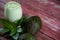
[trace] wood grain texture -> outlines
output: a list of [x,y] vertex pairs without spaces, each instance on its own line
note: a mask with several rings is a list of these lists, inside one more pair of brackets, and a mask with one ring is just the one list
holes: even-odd
[[[60,2],[56,1],[58,0],[19,0],[21,5],[22,5],[23,12],[24,14],[28,14],[32,16],[36,15],[40,17],[42,20],[43,21],[42,28],[37,34],[38,35],[36,35],[38,40],[60,40],[60,3],[59,5]],[[0,7],[0,18],[5,16],[3,14],[4,12],[3,11],[4,9]],[[17,0],[15,0],[15,1],[16,1]]]

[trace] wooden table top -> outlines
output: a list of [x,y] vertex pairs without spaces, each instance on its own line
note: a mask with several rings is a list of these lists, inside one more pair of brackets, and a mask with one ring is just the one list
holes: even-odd
[[[23,12],[24,14],[28,14],[32,16],[36,15],[40,17],[41,18],[43,23],[42,24],[42,29],[36,34],[38,35],[36,35],[38,40],[60,40],[60,6],[59,2],[60,4],[59,0],[58,1],[56,0],[19,0],[21,5],[22,5]],[[2,1],[3,3],[0,2],[1,3],[0,6],[0,18],[4,18],[3,12],[4,14],[3,10],[4,12],[4,7],[5,1],[4,0]],[[17,0],[15,0],[15,1],[16,1]]]

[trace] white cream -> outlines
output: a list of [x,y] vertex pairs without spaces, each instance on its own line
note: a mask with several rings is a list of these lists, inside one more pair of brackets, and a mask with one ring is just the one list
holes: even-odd
[[14,22],[20,19],[21,19],[22,15],[22,9],[20,4],[14,1],[9,1],[11,2],[6,3],[4,11],[5,12],[5,16],[9,21]]

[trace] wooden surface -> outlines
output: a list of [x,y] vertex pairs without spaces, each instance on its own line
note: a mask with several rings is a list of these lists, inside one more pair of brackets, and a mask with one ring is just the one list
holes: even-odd
[[[38,15],[42,20],[43,23],[42,23],[42,29],[36,34],[37,40],[60,40],[60,2],[56,0],[18,0],[18,2],[20,2],[20,4],[22,5],[23,12],[24,14],[28,14],[31,15],[31,16]],[[3,8],[4,8],[5,1],[3,0],[3,3],[1,4],[1,2],[0,2],[0,18],[4,18],[3,11],[5,10]],[[17,1],[17,0],[14,0]],[[2,5],[3,4],[3,5]]]

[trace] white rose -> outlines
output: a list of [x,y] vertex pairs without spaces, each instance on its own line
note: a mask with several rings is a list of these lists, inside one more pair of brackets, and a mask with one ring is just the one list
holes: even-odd
[[5,16],[9,21],[14,22],[20,19],[21,19],[22,15],[22,9],[20,4],[14,1],[9,1],[11,2],[6,3],[4,11]]

